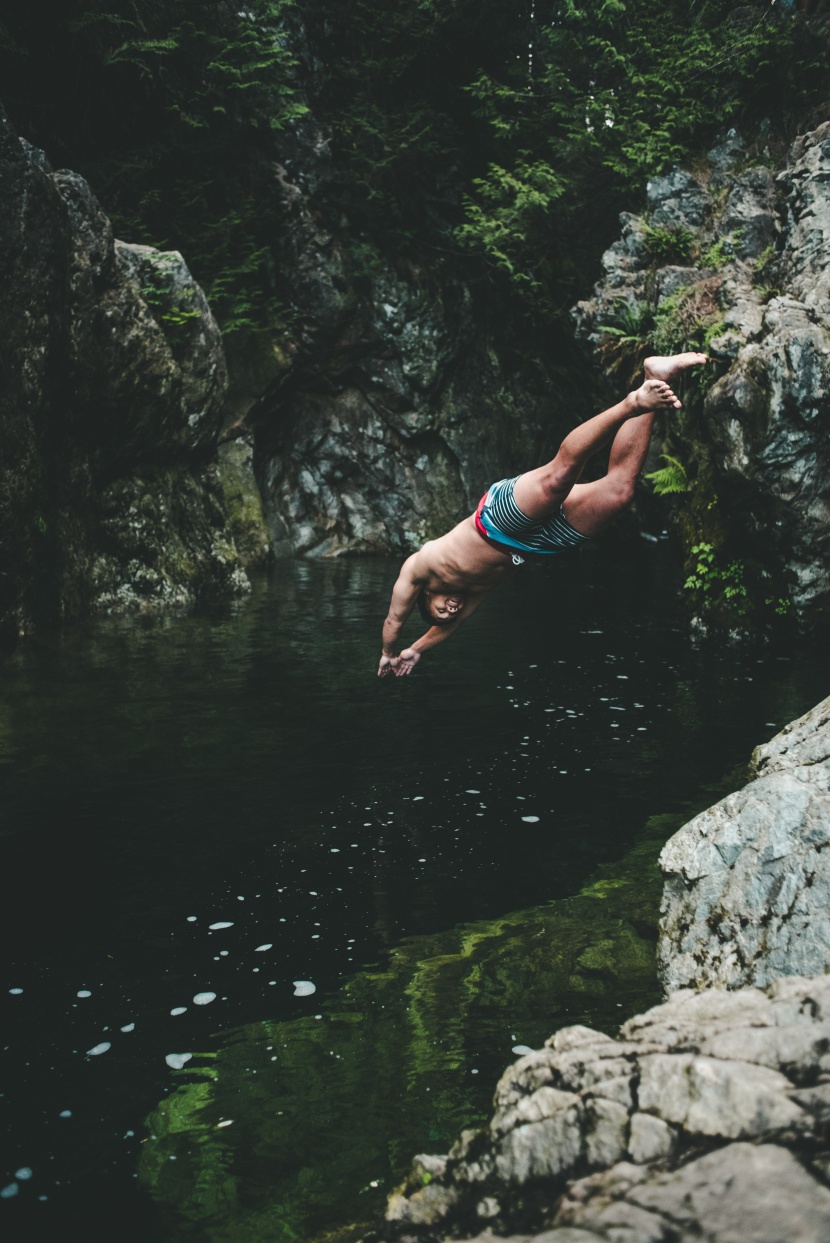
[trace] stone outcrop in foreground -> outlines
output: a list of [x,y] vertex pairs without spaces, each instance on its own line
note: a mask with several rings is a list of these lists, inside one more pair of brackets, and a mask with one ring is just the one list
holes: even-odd
[[667,990],[691,986],[765,984],[785,974],[808,975],[830,971],[830,804],[830,701],[829,697],[754,752],[749,783],[690,821],[665,845],[659,861],[665,876],[658,957],[661,982]]
[[389,1200],[387,1234],[416,1236],[527,1235],[553,1243],[684,1243],[705,1238],[709,1243],[818,1243],[830,1236],[830,978],[789,977],[763,989],[683,991],[622,1027],[618,1040],[584,1027],[563,1028],[540,1049],[519,1059],[503,1076],[496,1090],[494,1115],[487,1130],[464,1133],[447,1156],[418,1156],[405,1187]]
[[0,320],[3,351],[0,437],[0,632],[11,633],[93,610],[112,612],[188,603],[206,595],[237,595],[249,586],[229,522],[217,462],[217,445],[227,382],[221,335],[202,293],[179,254],[118,241],[85,180],[69,170],[53,171],[44,155],[20,140],[0,109],[0,267],[5,275]]
[[795,1243],[824,1243],[830,1236],[830,936],[827,926],[830,874],[823,851],[830,842],[830,705],[828,698],[754,752],[749,783],[685,825],[663,848],[664,896],[659,955],[664,983],[720,984],[720,988],[674,990],[666,1002],[625,1023],[617,1039],[582,1026],[564,1028],[507,1070],[496,1089],[494,1116],[486,1130],[464,1132],[447,1156],[417,1156],[407,1182],[388,1202],[386,1237],[529,1237],[551,1243]]

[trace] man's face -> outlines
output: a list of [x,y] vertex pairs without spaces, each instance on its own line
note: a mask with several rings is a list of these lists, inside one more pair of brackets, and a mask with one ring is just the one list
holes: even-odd
[[454,593],[426,592],[429,611],[438,622],[447,622],[454,619],[462,614],[465,602],[462,594]]

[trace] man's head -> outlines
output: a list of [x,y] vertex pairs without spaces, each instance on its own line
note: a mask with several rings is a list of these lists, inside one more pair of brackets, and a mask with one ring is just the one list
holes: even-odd
[[430,625],[447,625],[456,620],[463,614],[465,602],[463,594],[452,592],[430,591],[423,589],[417,599],[417,605],[422,618]]

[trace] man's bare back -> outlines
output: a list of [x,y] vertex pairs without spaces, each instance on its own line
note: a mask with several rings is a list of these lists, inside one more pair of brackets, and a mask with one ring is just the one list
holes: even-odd
[[[511,518],[524,522],[536,543],[548,541],[542,552],[557,552],[584,539],[592,538],[629,502],[650,441],[655,411],[681,406],[669,383],[682,372],[707,360],[704,354],[691,353],[646,359],[644,383],[621,402],[571,431],[548,464],[502,484],[509,485],[500,509]],[[469,516],[442,537],[428,542],[406,560],[394,587],[384,628],[378,676],[411,674],[422,653],[450,637],[496,586],[516,572],[526,546],[495,526],[486,527],[479,514]],[[587,484],[577,482],[589,457],[607,441],[613,440],[608,473],[603,479]],[[399,641],[403,626],[416,603],[430,628],[410,647],[400,650]],[[527,546],[528,554],[538,550]]]

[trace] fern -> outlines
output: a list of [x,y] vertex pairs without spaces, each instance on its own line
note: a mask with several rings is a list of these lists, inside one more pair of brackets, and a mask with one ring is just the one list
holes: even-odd
[[661,454],[661,459],[666,462],[665,466],[653,472],[646,474],[645,478],[649,480],[653,486],[654,493],[659,496],[685,493],[690,489],[685,468],[679,459],[668,454]]

